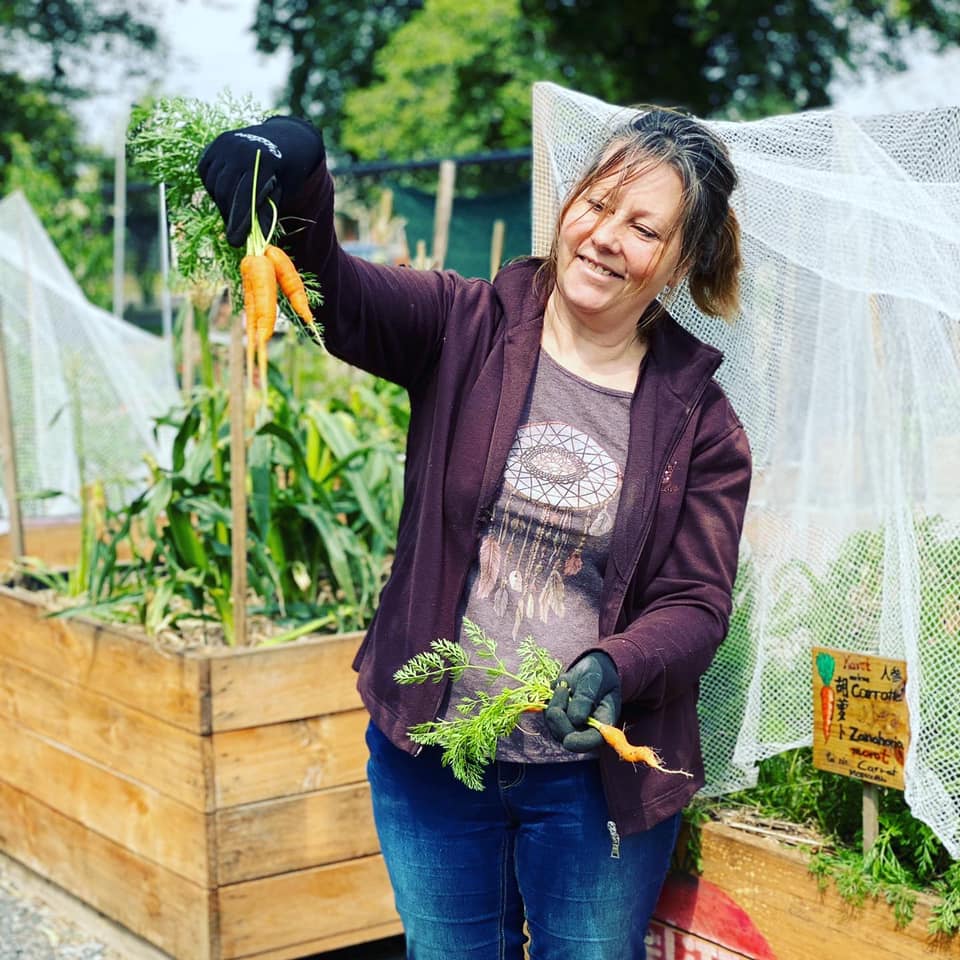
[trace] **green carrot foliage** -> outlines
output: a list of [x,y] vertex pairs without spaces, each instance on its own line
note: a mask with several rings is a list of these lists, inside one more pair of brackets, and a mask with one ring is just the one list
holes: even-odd
[[498,654],[496,641],[474,622],[466,618],[463,622],[464,637],[481,663],[473,660],[467,647],[446,639],[432,641],[429,650],[416,655],[395,673],[394,680],[403,685],[441,682],[449,678],[456,683],[468,670],[481,671],[489,681],[501,687],[498,693],[479,691],[472,697],[461,697],[456,706],[458,717],[415,724],[408,732],[413,742],[442,748],[441,761],[444,766],[450,766],[455,777],[471,789],[482,790],[484,768],[495,759],[498,741],[513,732],[524,713],[533,709],[540,709],[551,699],[553,683],[560,674],[563,665],[530,637],[524,638],[518,646],[519,664],[515,671],[510,671]]

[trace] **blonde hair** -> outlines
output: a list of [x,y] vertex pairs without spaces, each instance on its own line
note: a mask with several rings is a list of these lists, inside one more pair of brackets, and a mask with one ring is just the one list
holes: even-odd
[[742,262],[739,224],[728,200],[739,181],[724,142],[703,124],[678,111],[660,107],[645,107],[627,124],[614,131],[567,196],[556,221],[553,245],[537,277],[548,294],[556,283],[559,227],[573,204],[596,183],[616,175],[618,188],[660,164],[666,164],[678,173],[683,187],[679,221],[673,229],[679,229],[681,239],[678,274],[685,274],[693,301],[706,314],[732,319],[739,307],[739,275]]

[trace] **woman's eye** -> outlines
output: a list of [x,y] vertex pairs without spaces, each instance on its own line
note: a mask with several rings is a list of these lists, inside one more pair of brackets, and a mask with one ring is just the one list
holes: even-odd
[[659,239],[659,235],[654,231],[647,227],[641,224],[634,224],[634,230],[645,239],[651,240],[655,240]]
[[586,203],[590,209],[598,213],[604,211],[604,205],[602,201],[590,198],[586,198]]

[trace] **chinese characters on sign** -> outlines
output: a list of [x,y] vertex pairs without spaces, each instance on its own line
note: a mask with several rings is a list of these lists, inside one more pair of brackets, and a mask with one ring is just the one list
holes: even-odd
[[904,763],[909,737],[908,711],[905,698],[906,666],[904,661],[818,647],[813,649],[813,763],[819,769],[849,776],[882,786],[904,789]]

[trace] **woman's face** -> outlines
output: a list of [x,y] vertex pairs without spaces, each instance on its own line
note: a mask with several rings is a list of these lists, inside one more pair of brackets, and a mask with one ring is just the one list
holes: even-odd
[[680,230],[673,227],[679,222],[682,198],[682,181],[671,165],[660,163],[621,186],[614,200],[613,192],[618,180],[616,172],[597,182],[574,201],[560,223],[558,249],[556,290],[565,309],[577,320],[593,328],[615,330],[633,327],[647,307],[677,272],[681,242]]

